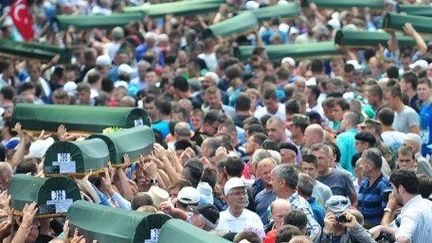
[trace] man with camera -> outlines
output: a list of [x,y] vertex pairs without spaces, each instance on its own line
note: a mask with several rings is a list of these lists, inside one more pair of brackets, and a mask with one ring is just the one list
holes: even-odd
[[[323,232],[320,243],[342,243],[355,242],[368,243],[375,242],[367,230],[360,224],[358,219],[354,215],[354,210],[348,210],[351,205],[349,201],[346,197],[337,195],[339,196],[332,196],[326,203],[327,214],[324,219],[324,225]],[[356,216],[361,217],[360,213]]]

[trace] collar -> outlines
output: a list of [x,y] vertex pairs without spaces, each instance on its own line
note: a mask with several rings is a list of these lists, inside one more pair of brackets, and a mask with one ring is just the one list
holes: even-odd
[[237,217],[233,216],[230,211],[229,212],[230,207],[227,208],[228,215],[227,220],[233,221],[232,220],[246,219],[247,218],[246,216],[246,212],[245,214],[246,209],[244,207],[241,214],[239,217]]
[[414,197],[409,200],[402,208],[401,213],[405,213],[403,212],[406,211],[410,205],[415,203],[421,200],[422,199],[421,195],[418,195]]

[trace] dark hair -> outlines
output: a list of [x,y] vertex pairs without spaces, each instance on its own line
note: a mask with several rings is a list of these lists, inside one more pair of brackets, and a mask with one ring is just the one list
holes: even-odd
[[188,160],[184,167],[183,171],[183,175],[192,185],[192,186],[196,188],[198,185],[201,179],[203,172],[203,165],[201,161],[198,159],[195,158]]
[[19,163],[18,163],[16,167],[15,174],[25,174],[29,173],[32,175],[36,175],[37,173],[38,168],[36,167],[38,166],[37,159],[35,158],[30,157],[23,160]]
[[173,82],[173,86],[174,88],[179,90],[183,92],[187,92],[189,89],[189,84],[187,80],[181,76],[178,76],[174,78]]
[[160,144],[161,145],[166,149],[168,148],[167,143],[166,143],[164,138],[163,137],[161,132],[155,129],[152,129],[155,139],[155,142]]
[[267,88],[269,89],[264,90],[263,95],[263,97],[266,101],[268,99],[273,99],[277,100],[277,98],[276,89],[272,88]]
[[250,109],[251,104],[251,100],[249,96],[245,93],[240,93],[237,98],[235,106],[235,110],[238,111],[249,111]]
[[11,86],[3,86],[5,87],[1,88],[0,92],[3,97],[7,100],[12,100],[14,96],[14,88]]
[[179,140],[174,143],[175,150],[184,150],[190,147],[191,149],[192,147],[192,143],[190,141],[186,140]]
[[395,78],[393,79],[398,79],[399,77],[399,68],[395,65],[391,65],[391,66],[387,68],[386,73],[387,73],[387,77],[390,79]]
[[345,111],[350,109],[350,106],[348,102],[343,98],[337,98],[336,101],[336,105],[338,105],[342,108],[341,109]]
[[287,114],[295,114],[300,113],[300,105],[298,101],[294,99],[289,99],[285,104],[286,115]]
[[377,96],[378,98],[378,99],[382,100],[384,96],[383,89],[382,90],[381,86],[377,85],[371,85],[368,90],[368,93],[373,96]]
[[204,116],[203,123],[206,124],[204,123],[212,124],[219,121],[219,112],[214,110],[209,110],[211,111],[206,112]]
[[406,82],[411,84],[412,89],[416,90],[418,82],[418,78],[416,74],[413,72],[407,72],[403,74],[402,79]]
[[156,103],[156,107],[159,112],[164,115],[170,115],[172,110],[172,106],[170,102],[167,100],[163,99],[157,102]]
[[253,141],[257,144],[261,146],[262,146],[264,142],[267,138],[267,137],[264,133],[258,132],[255,133],[250,136],[253,136]]
[[283,219],[285,225],[292,225],[302,230],[306,229],[306,228],[308,221],[306,214],[301,210],[295,209],[294,209],[285,214]]
[[419,187],[419,191],[420,195],[424,198],[429,198],[432,192],[432,178],[424,174],[420,174],[418,175]]
[[279,144],[276,142],[272,140],[267,139],[263,142],[262,147],[264,149],[278,151],[279,151]]
[[311,69],[312,73],[322,73],[324,69],[324,65],[322,61],[323,60],[318,59],[314,59],[313,61],[312,59],[311,65]]
[[216,185],[217,181],[217,173],[216,169],[212,168],[205,168],[203,172],[203,174],[201,180],[203,182],[207,182],[213,189]]
[[311,90],[314,95],[315,95],[316,99],[319,97],[321,92],[320,91],[318,87],[319,86],[313,85],[309,86],[306,87]]
[[341,153],[339,148],[336,143],[330,142],[326,142],[325,145],[327,145],[332,151],[332,152],[336,157],[336,161],[334,162],[339,162],[341,157]]
[[235,156],[230,156],[226,159],[225,170],[228,176],[233,177],[241,177],[244,168],[244,164],[242,160],[239,157]]
[[289,242],[294,236],[303,235],[303,234],[299,228],[295,226],[291,225],[285,225],[281,227],[277,230],[277,231],[275,239],[275,243],[280,243]]
[[154,203],[150,195],[146,193],[142,192],[140,192],[135,195],[131,202],[131,208],[132,210],[136,210],[142,206],[150,205],[154,205]]
[[399,85],[400,84],[394,84],[393,82],[389,82],[387,85],[387,87],[386,92],[390,92],[392,97],[396,98],[400,98],[402,101],[403,96],[401,88]]
[[419,188],[419,181],[414,171],[406,170],[402,169],[398,169],[391,174],[390,179],[390,181],[397,189],[401,184],[409,194],[418,194]]
[[247,132],[249,135],[249,136],[253,135],[257,133],[261,133],[265,135],[265,131],[264,127],[260,124],[251,124],[248,128]]
[[306,154],[302,156],[302,163],[304,162],[312,164],[316,167],[318,166],[318,161],[316,157],[312,154]]
[[246,239],[248,242],[253,243],[261,243],[261,239],[259,237],[255,232],[248,231],[245,231],[237,233],[235,237],[234,238],[233,243],[238,243],[243,240]]
[[394,113],[390,108],[384,107],[386,108],[383,108],[378,112],[377,117],[381,123],[385,126],[392,126],[394,119]]
[[426,78],[422,78],[424,79],[420,79],[418,82],[418,86],[420,84],[425,84],[429,87],[427,88],[432,88],[432,84],[430,80]]

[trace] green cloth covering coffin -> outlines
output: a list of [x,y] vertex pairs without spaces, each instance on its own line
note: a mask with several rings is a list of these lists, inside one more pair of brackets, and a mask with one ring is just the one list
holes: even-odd
[[383,24],[382,28],[385,29],[391,29],[401,31],[403,31],[403,26],[404,28],[405,23],[411,23],[418,33],[432,33],[432,18],[428,17],[411,15],[407,15],[391,13],[387,13],[389,14],[386,14],[383,20]]
[[200,14],[207,14],[211,12],[216,12],[224,1],[222,0],[193,0],[189,1],[180,1],[168,3],[164,3],[151,5],[144,5],[133,7],[125,7],[123,11],[127,13],[136,12],[142,12],[145,16],[156,17],[163,17],[169,14],[177,16],[184,16]]
[[432,17],[432,6],[428,5],[424,5],[404,4],[398,4],[397,8],[397,12],[406,14],[410,15],[414,15],[423,16]]
[[[337,30],[335,37],[335,44],[345,47],[374,47],[380,44],[383,46],[387,46],[389,41],[391,37],[388,33],[379,31],[372,32],[364,31],[355,31]],[[415,40],[409,36],[405,36],[401,34],[395,34],[398,41],[399,45],[405,46],[409,46],[416,45]]]
[[209,27],[210,32],[215,36],[225,37],[230,36],[233,34],[241,34],[250,30],[256,27],[259,22],[265,21],[275,17],[280,17],[293,18],[299,16],[299,7],[295,4],[289,4],[285,5],[278,5],[267,7],[261,8],[254,10],[244,11],[233,17],[220,22],[210,26]]
[[29,204],[36,201],[38,208],[38,217],[48,216],[57,216],[64,215],[73,202],[81,199],[80,190],[74,181],[67,177],[62,177],[44,178],[27,175],[18,174],[13,176],[7,191],[11,196],[11,206],[21,214],[26,203]]
[[385,4],[383,0],[303,0],[303,4],[302,5],[303,7],[307,6],[312,3],[314,3],[320,8],[341,9],[349,9],[353,7],[364,8],[366,7],[376,9],[384,9]]
[[147,126],[141,126],[136,128],[124,129],[117,132],[105,134],[95,134],[89,137],[90,139],[95,138],[99,138],[105,141],[108,146],[109,151],[110,155],[110,159],[111,163],[116,164],[123,163],[123,155],[127,154],[132,162],[138,159],[140,154],[146,155],[151,152],[155,140],[153,132],[151,128]]
[[[292,57],[293,59],[318,58],[324,58],[336,56],[339,56],[343,54],[341,50],[335,46],[333,41],[327,41],[329,42],[308,43],[300,44],[278,45],[269,45],[265,46],[266,52],[269,59],[273,60],[277,60],[281,59],[285,57]],[[239,46],[240,53],[240,57],[243,61],[250,57],[255,47],[256,46]]]
[[45,130],[48,131],[57,131],[58,126],[62,124],[66,127],[69,132],[76,132],[99,133],[109,127],[129,128],[141,125],[150,125],[150,121],[146,111],[138,108],[119,108],[105,107],[83,106],[59,105],[45,105],[23,104],[17,104],[13,110],[12,123],[20,122],[24,130],[37,131]]
[[109,29],[113,28],[117,26],[124,26],[128,25],[132,21],[144,19],[144,15],[139,12],[137,13],[129,13],[113,14],[108,16],[104,15],[100,15],[90,16],[89,15],[83,16],[76,16],[60,15],[55,18],[55,23],[57,23],[60,29],[65,30],[70,26],[74,26],[77,29],[91,29],[96,28],[105,29]]
[[35,59],[47,61],[51,60],[55,55],[60,55],[60,63],[69,63],[71,59],[72,55],[72,51],[69,49],[61,48],[56,46],[38,43],[18,42],[6,39],[0,39],[0,52],[8,55],[15,56],[22,58]]
[[169,216],[162,214],[149,214],[128,210],[116,208],[90,203],[81,200],[73,203],[67,212],[67,216],[69,220],[69,225],[73,228],[78,228],[80,233],[84,235],[86,239],[93,240],[97,240],[97,242],[110,243],[132,243],[157,242],[160,229],[165,222],[169,219]]
[[44,168],[44,172],[47,176],[60,174],[75,175],[83,175],[92,172],[97,172],[107,166],[109,161],[109,152],[107,144],[101,139],[96,138],[79,141],[70,142],[66,141],[60,141],[56,142],[49,147],[45,155]]
[[186,222],[182,220],[176,219],[171,219],[164,224],[160,232],[159,239],[158,243],[210,243],[226,243],[230,242],[220,237],[215,234],[207,232]]

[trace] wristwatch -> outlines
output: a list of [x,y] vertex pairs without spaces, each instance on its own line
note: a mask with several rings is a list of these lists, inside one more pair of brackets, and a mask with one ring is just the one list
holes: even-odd
[[151,178],[150,181],[151,185],[157,185],[158,183],[158,182],[157,178]]
[[386,209],[385,207],[383,211],[386,212],[393,212],[393,210],[388,207],[386,207]]

